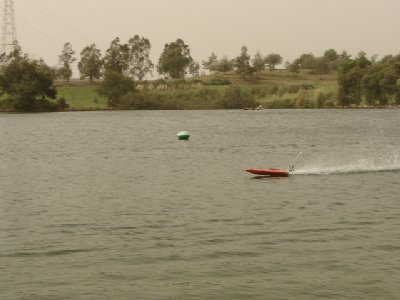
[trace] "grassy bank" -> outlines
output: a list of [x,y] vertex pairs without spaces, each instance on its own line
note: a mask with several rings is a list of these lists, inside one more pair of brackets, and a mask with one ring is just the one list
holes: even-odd
[[107,99],[99,95],[96,91],[98,87],[98,83],[91,83],[79,81],[78,80],[74,80],[68,83],[58,82],[56,84],[59,99],[60,98],[64,98],[71,109],[82,110],[95,109],[107,109]]
[[[336,74],[321,75],[312,75],[307,70],[295,76],[285,70],[277,70],[273,72],[266,71],[255,78],[240,78],[235,73],[212,75],[192,79],[173,81],[150,81],[138,86],[138,90],[146,91],[140,101],[145,103],[147,96],[150,102],[148,106],[141,104],[143,109],[157,109],[157,105],[165,109],[196,109],[219,108],[217,102],[231,86],[237,86],[245,94],[251,95],[257,105],[261,105],[265,108],[294,108],[335,107],[338,88]],[[78,110],[107,109],[107,99],[97,94],[99,82],[91,83],[74,80],[68,83],[57,82],[58,97],[64,98],[71,109]],[[128,99],[122,109],[141,109],[134,106],[134,99]]]

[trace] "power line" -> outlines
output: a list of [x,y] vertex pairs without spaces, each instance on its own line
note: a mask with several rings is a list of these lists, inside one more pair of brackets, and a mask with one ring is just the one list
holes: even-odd
[[51,18],[52,20],[65,28],[71,33],[75,36],[82,40],[82,41],[91,43],[92,39],[88,36],[84,34],[72,26],[66,21],[63,19],[59,17],[47,8],[45,7],[41,4],[33,0],[24,0],[30,5],[37,10]]
[[45,37],[49,40],[53,42],[58,45],[62,44],[63,43],[55,39],[49,35],[37,28],[30,24],[29,24],[24,20],[17,17],[15,18],[19,21],[17,22],[21,22],[31,29],[39,33]]

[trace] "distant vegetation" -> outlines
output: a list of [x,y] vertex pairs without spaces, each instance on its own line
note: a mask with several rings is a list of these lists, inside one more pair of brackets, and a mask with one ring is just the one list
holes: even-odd
[[0,86],[2,94],[6,93],[7,97],[1,102],[1,107],[9,108],[18,111],[34,112],[35,111],[52,111],[65,108],[68,106],[63,98],[56,101],[50,101],[56,98],[57,91],[53,85],[54,71],[46,65],[43,61],[30,59],[20,51],[20,47],[16,47],[14,51],[7,56],[2,55],[2,60],[7,64],[2,69],[0,75]]
[[[211,75],[190,79],[143,81],[135,84],[135,90],[128,93],[121,92],[121,96],[114,104],[114,108],[121,109],[207,109],[238,108],[254,108],[261,104],[264,108],[328,108],[340,106],[337,101],[338,87],[336,74],[329,74],[324,76],[309,74],[309,70],[304,70],[295,76],[285,70],[277,70],[272,74],[268,71],[264,71],[256,78],[249,78],[243,79],[233,72],[217,75]],[[72,81],[67,84],[62,82],[57,82],[57,88],[61,97],[65,98],[73,109],[106,109],[111,108],[108,104],[110,99],[106,96],[98,94],[99,88],[105,85],[100,81],[92,84],[78,81]]]
[[[103,55],[95,44],[86,46],[80,53],[80,60],[77,59],[70,43],[65,43],[59,58],[59,68],[49,68],[43,60],[31,60],[16,44],[13,53],[1,55],[0,90],[2,94],[0,101],[0,109],[18,111],[49,111],[71,109],[75,110],[100,109],[224,109],[253,108],[260,105],[264,108],[314,108],[369,107],[395,105],[400,105],[400,55],[388,55],[379,60],[375,57],[368,58],[363,51],[353,58],[345,51],[339,53],[332,49],[328,49],[319,57],[309,53],[301,54],[296,60],[283,62],[283,58],[275,52],[264,56],[260,51],[251,57],[246,46],[242,47],[237,57],[230,59],[225,55],[220,58],[214,53],[200,63],[208,73],[200,75],[200,64],[192,59],[189,45],[180,39],[166,44],[160,56],[156,69],[163,79],[145,80],[153,75],[154,64],[150,59],[151,44],[147,38],[136,35],[123,44],[119,38],[115,38]],[[72,72],[71,65],[77,60],[81,81],[71,80]],[[276,69],[284,63],[285,69]]]
[[339,90],[338,100],[342,106],[355,105],[377,105],[384,106],[390,104],[400,105],[400,55],[394,56],[388,55],[378,62],[374,59],[368,59],[365,53],[361,52],[356,58],[352,59],[348,58],[339,67],[339,74],[338,78]]

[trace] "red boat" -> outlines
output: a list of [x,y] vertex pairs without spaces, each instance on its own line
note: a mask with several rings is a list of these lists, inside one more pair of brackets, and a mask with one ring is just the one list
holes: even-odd
[[253,174],[266,176],[275,177],[289,177],[289,173],[288,171],[275,168],[270,168],[268,169],[248,169],[244,171],[246,171]]
[[275,168],[261,169],[248,169],[244,171],[246,171],[253,174],[262,176],[277,177],[289,177],[289,172],[293,172],[294,170],[294,162],[299,158],[302,153],[303,152],[299,152],[295,158],[289,165],[289,171],[284,170]]

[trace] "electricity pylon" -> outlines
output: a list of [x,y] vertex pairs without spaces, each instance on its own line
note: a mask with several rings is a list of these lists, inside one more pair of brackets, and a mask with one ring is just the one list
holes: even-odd
[[2,23],[2,41],[0,47],[0,54],[7,53],[13,50],[16,44],[17,40],[16,32],[15,17],[14,4],[14,0],[4,0],[3,22]]

